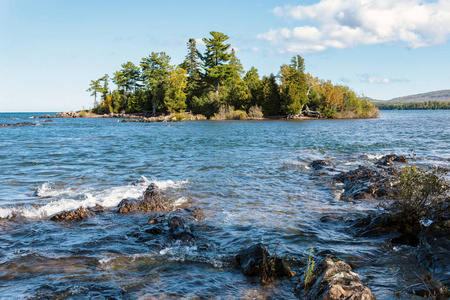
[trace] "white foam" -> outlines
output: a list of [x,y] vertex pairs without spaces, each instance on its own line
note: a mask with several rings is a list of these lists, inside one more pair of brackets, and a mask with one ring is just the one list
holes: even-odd
[[[45,183],[38,188],[42,193],[40,197],[49,197],[52,199],[45,204],[38,206],[26,206],[0,207],[0,218],[10,218],[14,215],[29,218],[45,218],[60,212],[76,209],[81,206],[88,208],[98,205],[109,208],[117,206],[123,198],[140,198],[145,190],[149,183],[154,182],[162,191],[171,188],[179,188],[188,182],[187,180],[179,181],[166,180],[164,181],[149,181],[144,177],[143,183],[136,186],[127,185],[109,188],[104,190],[86,189],[54,189],[50,183]],[[176,205],[180,205],[187,201],[183,196],[175,201]],[[41,201],[49,199],[42,199]]]
[[371,154],[364,154],[361,156],[366,157],[370,160],[376,160],[380,159],[386,155],[386,154],[373,155]]
[[173,204],[174,208],[178,207],[187,202],[189,200],[185,197],[181,197],[177,199]]

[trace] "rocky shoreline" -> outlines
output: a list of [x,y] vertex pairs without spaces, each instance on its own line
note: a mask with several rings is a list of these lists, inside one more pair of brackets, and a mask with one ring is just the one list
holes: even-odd
[[[355,238],[378,237],[386,241],[382,247],[387,251],[393,251],[394,247],[406,245],[415,249],[417,260],[421,267],[429,271],[431,275],[426,278],[418,277],[417,284],[405,287],[399,287],[399,292],[406,294],[437,299],[446,299],[450,295],[448,289],[450,282],[450,251],[450,198],[443,203],[442,215],[432,221],[426,220],[412,228],[400,226],[385,209],[373,212],[363,217],[335,218],[332,213],[327,217],[320,218],[321,223],[335,222],[343,225],[347,233]],[[342,260],[328,249],[310,257],[302,263],[303,267],[292,271],[289,258],[278,257],[276,251],[269,251],[268,246],[260,242],[242,247],[240,251],[227,258],[228,265],[237,269],[246,276],[258,278],[261,284],[269,284],[275,280],[296,277],[296,282],[292,289],[299,299],[340,299],[371,300],[377,298],[353,268],[354,264]],[[103,213],[126,216],[140,215],[148,218],[131,236],[138,241],[153,246],[159,249],[175,243],[179,245],[194,246],[200,249],[208,249],[208,245],[200,243],[198,222],[203,218],[202,208],[194,205],[186,204],[174,210],[167,204],[169,200],[155,183],[150,183],[139,198],[124,198],[115,208],[107,208],[97,205],[90,207],[81,206],[73,210],[60,212],[49,217],[50,222],[82,222]],[[359,166],[355,169],[348,171],[338,171],[338,167],[330,160],[317,160],[310,163],[311,175],[317,177],[326,177],[333,182],[341,183],[343,192],[340,196],[340,202],[358,202],[368,200],[390,201],[398,196],[399,175],[408,162],[405,156],[398,156],[394,154],[384,156],[372,165]],[[41,197],[38,189],[34,195]]]

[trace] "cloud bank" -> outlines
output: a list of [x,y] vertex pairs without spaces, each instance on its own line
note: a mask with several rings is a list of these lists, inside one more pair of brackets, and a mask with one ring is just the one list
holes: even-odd
[[323,0],[313,5],[284,6],[276,7],[272,12],[277,16],[294,22],[299,21],[307,25],[291,28],[273,29],[265,33],[258,35],[258,37],[267,40],[273,45],[279,46],[279,52],[302,53],[309,53],[322,51],[332,47],[340,49],[349,48],[359,45],[367,45],[389,43],[402,43],[411,48],[415,48],[438,45],[446,42],[450,35],[450,0],[441,0],[430,2],[418,0]]

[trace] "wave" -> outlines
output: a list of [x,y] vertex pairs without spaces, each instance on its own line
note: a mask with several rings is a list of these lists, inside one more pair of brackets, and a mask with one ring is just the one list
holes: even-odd
[[[129,198],[140,198],[148,185],[154,183],[163,191],[169,189],[177,189],[188,183],[188,180],[177,181],[169,180],[157,181],[159,180],[148,180],[146,177],[142,176],[138,184],[127,185],[109,188],[104,190],[86,189],[75,189],[71,188],[61,189],[56,189],[52,183],[45,183],[38,187],[34,195],[44,199],[48,198],[53,199],[42,205],[29,205],[5,207],[0,207],[0,219],[15,217],[20,217],[36,219],[46,218],[57,213],[69,210],[73,210],[81,206],[88,208],[100,205],[107,208],[116,207],[122,199]],[[178,206],[187,201],[183,196],[174,202]]]

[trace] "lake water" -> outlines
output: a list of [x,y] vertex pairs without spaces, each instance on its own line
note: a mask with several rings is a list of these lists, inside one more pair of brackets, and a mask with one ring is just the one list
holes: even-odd
[[[163,299],[195,298],[204,299],[295,299],[294,289],[297,278],[277,280],[272,284],[261,286],[257,278],[246,277],[230,263],[232,257],[245,246],[262,241],[279,256],[286,257],[296,273],[305,262],[311,246],[317,251],[330,250],[338,257],[356,264],[355,270],[378,299],[391,299],[396,291],[417,281],[408,269],[425,272],[416,264],[412,248],[404,246],[390,250],[382,247],[384,240],[377,238],[356,238],[345,231],[345,224],[325,223],[318,221],[323,216],[354,218],[377,208],[377,201],[362,201],[354,204],[339,201],[340,186],[328,177],[314,175],[308,164],[317,159],[330,159],[342,171],[353,169],[360,165],[371,165],[384,154],[408,155],[413,148],[418,163],[450,167],[450,111],[382,111],[380,118],[367,120],[251,121],[204,121],[180,123],[122,123],[115,119],[57,119],[41,125],[0,128],[0,299],[82,299],[86,298]],[[135,235],[149,219],[147,214],[118,215],[112,211],[123,198],[141,196],[149,182],[156,182],[163,191],[171,209],[193,204],[203,209],[204,217],[196,223],[196,245],[185,245],[175,242],[159,245],[139,240]],[[52,214],[81,206],[92,207],[98,203],[112,210],[77,223],[56,223],[48,220]],[[0,123],[38,122],[43,119],[28,119],[37,113],[1,113]],[[140,178],[141,185],[130,185]],[[40,197],[32,195],[38,188]]]

